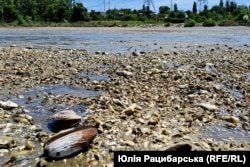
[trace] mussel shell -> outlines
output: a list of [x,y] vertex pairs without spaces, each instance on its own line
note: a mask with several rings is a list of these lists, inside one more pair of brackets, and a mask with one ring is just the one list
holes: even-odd
[[55,114],[52,116],[51,115],[51,119],[56,120],[80,120],[81,118],[81,116],[77,114],[72,110],[62,110],[64,111],[60,111]]
[[49,118],[53,119],[51,120],[53,121],[49,122],[48,127],[52,132],[59,132],[59,131],[74,127],[78,125],[81,121],[81,116],[77,114],[72,110],[63,110],[58,112]]
[[81,127],[73,128],[61,131],[53,136],[45,143],[44,148],[44,155],[51,159],[59,159],[71,157],[76,155],[81,152],[85,149],[88,149],[88,147],[97,134],[97,130],[95,127],[87,126],[85,127]]
[[53,132],[59,132],[59,131],[74,127],[76,127],[81,121],[80,119],[76,119],[74,120],[55,120],[51,121],[48,125],[48,129],[49,129]]

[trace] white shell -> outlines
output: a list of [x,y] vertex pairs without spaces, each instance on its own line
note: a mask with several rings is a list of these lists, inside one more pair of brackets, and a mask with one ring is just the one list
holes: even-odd
[[132,76],[133,76],[133,73],[129,71],[124,71],[126,70],[122,71],[117,71],[116,74],[122,76],[127,76],[125,77]]
[[0,101],[0,106],[4,109],[9,110],[15,108],[19,107],[17,106],[19,105],[13,102],[8,100],[9,101],[3,102],[5,101]]
[[58,120],[73,120],[82,119],[80,118],[82,117],[77,114],[72,110],[62,110],[64,111],[60,111],[52,116],[51,119]]

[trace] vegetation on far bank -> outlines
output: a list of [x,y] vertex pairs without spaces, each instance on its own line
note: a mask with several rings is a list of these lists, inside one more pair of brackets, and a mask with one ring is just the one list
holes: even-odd
[[169,26],[173,24],[184,24],[185,27],[190,27],[199,25],[206,26],[228,26],[245,25],[250,26],[250,6],[237,5],[235,1],[226,0],[225,4],[222,0],[218,0],[218,4],[209,8],[205,5],[203,11],[198,11],[196,1],[194,1],[192,9],[187,11],[178,10],[178,5],[174,3],[174,9],[172,10],[167,6],[159,6],[159,13],[155,14],[150,8],[149,6],[143,6],[141,10],[121,9],[111,9],[104,12],[98,12],[93,10],[89,11],[84,6],[82,3],[73,3],[76,1],[68,0],[53,0],[55,1],[47,0],[0,0],[0,22],[1,26],[66,26],[64,27],[73,26],[77,27],[90,26],[96,27],[101,26],[111,27],[116,26],[120,26],[124,27],[129,26],[136,26],[149,24],[154,25],[162,25]]

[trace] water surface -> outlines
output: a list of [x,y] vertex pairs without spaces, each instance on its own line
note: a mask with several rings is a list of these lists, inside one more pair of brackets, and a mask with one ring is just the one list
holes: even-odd
[[77,49],[83,49],[89,52],[101,51],[108,52],[130,52],[135,50],[142,51],[148,51],[159,50],[167,51],[175,46],[179,47],[184,46],[207,45],[211,45],[218,44],[238,47],[240,46],[249,45],[250,37],[250,32],[248,27],[197,27],[193,28],[175,27],[128,28],[123,28],[119,27],[111,28],[59,28],[55,27],[35,28],[11,28],[0,28],[0,47],[13,45],[22,46],[29,46],[47,48]]

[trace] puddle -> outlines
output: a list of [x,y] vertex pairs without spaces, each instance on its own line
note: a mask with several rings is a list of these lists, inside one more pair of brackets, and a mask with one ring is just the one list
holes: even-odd
[[232,138],[233,139],[236,141],[241,142],[250,141],[250,131],[242,132],[241,129],[243,128],[237,128],[231,129],[221,125],[218,125],[214,126],[209,126],[201,130],[203,132],[209,137],[212,138],[217,141],[226,141]]
[[88,90],[83,88],[74,88],[64,85],[58,85],[60,86],[51,87],[47,87],[42,91],[55,95],[69,95],[77,97],[84,97],[95,96],[99,94],[98,92],[92,90]]
[[[8,99],[12,101],[23,107],[24,109],[29,110],[28,115],[32,116],[36,124],[41,125],[41,127],[44,131],[49,133],[54,132],[58,132],[50,126],[53,121],[48,119],[51,116],[56,112],[67,109],[74,110],[77,114],[82,116],[83,118],[89,115],[86,111],[87,106],[83,105],[69,105],[61,103],[60,104],[56,102],[43,103],[44,99],[49,96],[60,96],[69,95],[75,97],[85,97],[96,96],[100,94],[100,92],[86,89],[82,88],[74,88],[66,85],[48,86],[39,86],[32,88],[32,90],[22,93],[19,97],[11,96]],[[3,163],[8,162],[12,165],[9,166],[36,166],[37,161],[33,161],[42,155],[43,149],[40,142],[34,142],[36,148],[35,150],[23,156],[18,156],[18,160],[11,162],[10,159],[10,152],[1,152],[0,148],[0,166],[7,166]],[[65,166],[65,161],[55,161],[51,166]],[[22,143],[23,139],[24,141],[23,136],[15,135],[15,139],[18,143],[19,139]],[[75,158],[67,159],[67,163],[72,164],[76,162]],[[85,158],[78,163],[81,164],[87,164]],[[25,129],[23,133],[22,131],[22,135],[30,135],[30,133],[26,134]]]
[[88,79],[92,81],[106,81],[110,79],[111,77],[108,75],[96,75],[92,73],[84,72],[82,73],[81,73],[80,77],[83,77]]
[[[48,126],[51,120],[47,119],[51,116],[56,112],[63,110],[68,109],[74,110],[75,112],[83,117],[87,117],[88,113],[84,111],[86,110],[86,106],[84,105],[72,105],[72,106],[64,104],[50,103],[43,103],[44,98],[49,95],[57,96],[70,95],[76,97],[87,97],[96,96],[100,94],[100,92],[91,90],[89,90],[82,88],[74,88],[64,85],[60,85],[56,86],[38,87],[30,91],[28,91],[22,94],[22,98],[13,97],[12,96],[10,100],[11,100],[22,106],[27,110],[29,110],[29,115],[31,115],[36,123],[42,126],[42,127],[45,131],[49,131]],[[32,98],[32,100],[29,99]]]
[[217,72],[216,68],[212,65],[211,66],[208,62],[205,67],[205,70],[212,73],[217,73]]
[[250,81],[250,74],[247,74],[246,76],[246,80],[249,81]]
[[222,90],[226,91],[224,92],[229,92],[232,97],[236,99],[242,99],[243,98],[243,94],[240,92],[241,91],[235,88],[230,88],[229,84],[228,84],[224,86],[223,85]]
[[[243,122],[239,117],[237,110],[236,112],[233,116],[239,119],[240,120],[238,126],[234,128],[225,127],[227,126],[225,125],[220,124],[214,125],[210,125],[206,126],[202,129],[200,130],[203,132],[209,137],[215,139],[213,140],[222,141],[226,141],[232,138],[233,139],[240,142],[250,141],[250,131],[248,130],[243,130],[242,126]],[[229,114],[225,109],[221,109],[220,112],[220,113],[222,117],[227,115]]]
[[224,91],[230,93],[231,96],[236,99],[242,99],[244,97],[242,93],[241,93],[239,89],[233,88],[231,87],[229,83],[225,83],[227,84],[215,84],[216,89],[219,89]]

